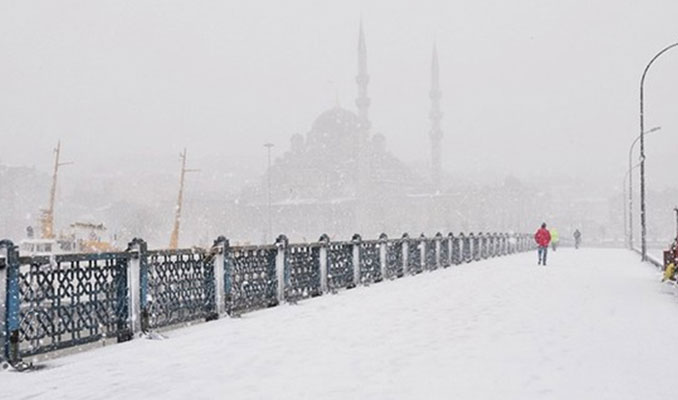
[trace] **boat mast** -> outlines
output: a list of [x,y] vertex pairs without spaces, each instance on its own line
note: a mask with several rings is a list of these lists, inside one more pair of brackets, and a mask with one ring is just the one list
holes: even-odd
[[186,148],[180,155],[182,165],[181,169],[179,190],[176,208],[175,209],[175,215],[174,226],[171,234],[170,241],[169,245],[170,249],[176,249],[178,246],[180,223],[181,217],[181,213],[183,201],[183,195],[185,176],[186,172],[195,172],[200,171],[195,169],[186,169]]
[[64,163],[60,163],[60,142],[59,140],[57,146],[54,150],[55,156],[52,180],[48,208],[42,210],[41,225],[41,236],[45,239],[52,239],[55,237],[54,232],[54,210],[56,193],[58,172],[60,167],[66,165],[71,164],[70,162]]

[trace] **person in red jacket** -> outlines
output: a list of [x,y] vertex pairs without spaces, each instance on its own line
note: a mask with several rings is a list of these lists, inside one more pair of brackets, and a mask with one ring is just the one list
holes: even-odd
[[546,224],[542,222],[541,228],[537,230],[534,237],[536,242],[538,245],[538,265],[546,265],[547,252],[549,244],[551,240],[550,232],[546,228]]

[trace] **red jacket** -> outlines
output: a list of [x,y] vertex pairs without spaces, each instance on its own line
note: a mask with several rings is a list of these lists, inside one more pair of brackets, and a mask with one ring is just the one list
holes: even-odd
[[551,236],[549,231],[545,228],[540,228],[535,234],[534,238],[538,245],[542,247],[547,247],[549,244],[551,240]]

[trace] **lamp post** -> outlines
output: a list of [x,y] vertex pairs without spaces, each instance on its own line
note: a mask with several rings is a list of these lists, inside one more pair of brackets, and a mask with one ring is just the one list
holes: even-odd
[[644,136],[644,84],[647,73],[652,64],[663,54],[673,48],[678,46],[678,41],[664,48],[655,55],[648,63],[643,72],[640,83],[640,166],[641,212],[641,255],[643,261],[647,261],[647,246],[646,237],[647,233],[646,220],[645,187],[645,159]]
[[271,189],[271,151],[275,144],[269,143],[265,143],[264,146],[267,150],[268,163],[267,172],[267,207],[268,221],[267,225],[266,243],[272,238],[272,212]]
[[[635,146],[638,142],[642,136],[638,135],[632,143],[629,150],[628,170],[627,173],[629,177],[628,204],[628,230],[627,237],[629,248],[632,248],[633,244],[633,178],[632,180],[633,174],[630,174],[631,170],[636,167],[632,167],[632,156],[633,150]],[[646,135],[661,129],[662,128],[658,126],[652,128],[645,133]]]
[[[626,184],[627,178],[632,179],[632,171],[640,166],[640,163],[637,164],[629,168],[626,172],[624,178],[622,187],[623,191],[624,220],[624,224],[625,236],[629,249],[633,249],[632,234],[632,224],[626,224],[632,217],[631,209],[632,207],[631,196],[628,201],[629,212],[627,221],[627,209]],[[629,190],[631,190],[631,186],[629,186]],[[628,230],[630,227],[630,231]]]

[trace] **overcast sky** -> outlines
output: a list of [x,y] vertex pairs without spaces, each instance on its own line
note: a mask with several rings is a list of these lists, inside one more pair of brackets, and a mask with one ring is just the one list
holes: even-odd
[[[61,138],[66,158],[77,161],[80,170],[101,171],[119,166],[119,160],[137,160],[137,168],[161,168],[148,159],[175,159],[180,149],[187,146],[197,165],[206,158],[228,170],[237,164],[264,168],[264,141],[276,143],[276,153],[287,150],[291,134],[307,132],[316,116],[339,100],[343,107],[354,109],[357,35],[361,15],[367,39],[373,131],[385,134],[388,148],[407,162],[428,162],[429,67],[433,42],[438,41],[443,97],[444,167],[448,172],[502,177],[508,173],[524,177],[560,175],[622,182],[629,144],[638,133],[638,81],[645,65],[656,51],[678,39],[678,2],[674,0],[368,1],[64,1],[0,1],[0,163],[49,169],[51,147]],[[661,125],[663,129],[648,139],[648,167],[655,185],[675,182],[675,156],[678,144],[678,53],[677,49],[656,63],[647,79],[647,127]]]

